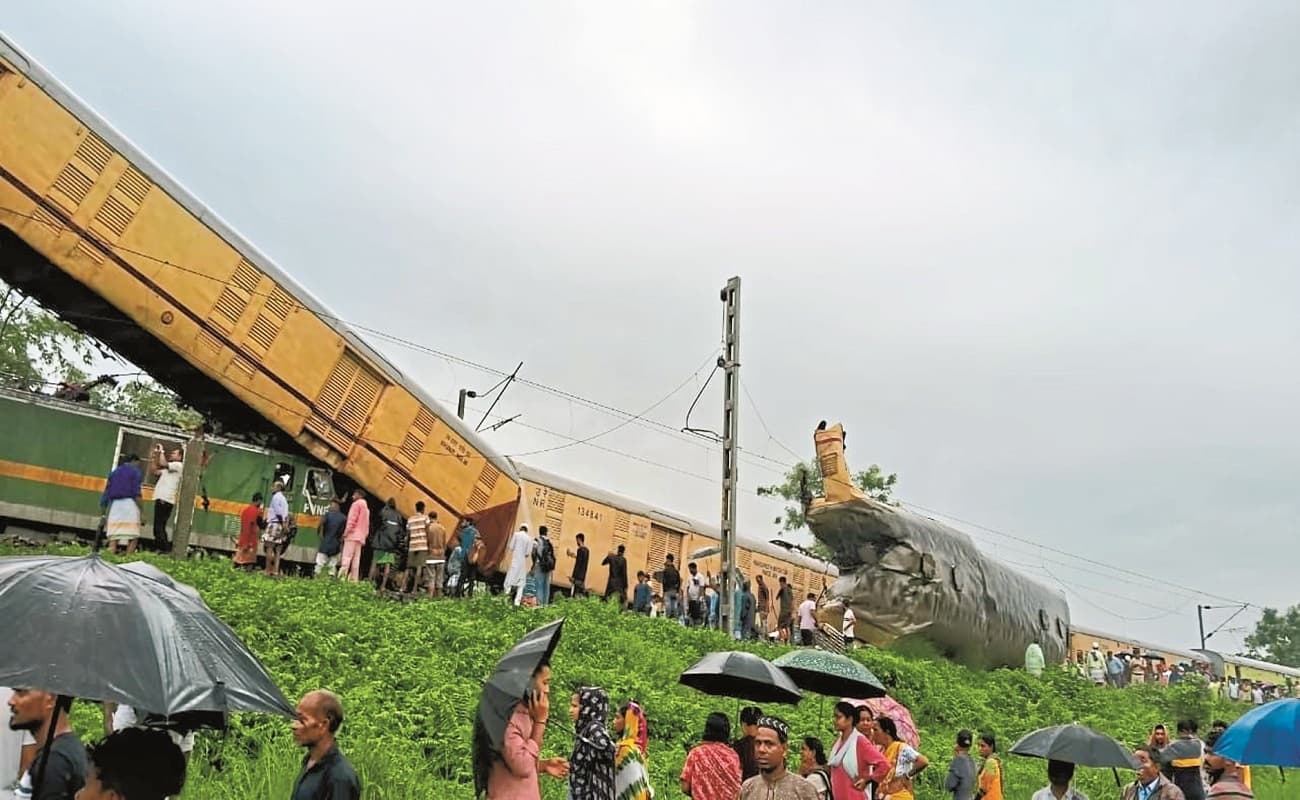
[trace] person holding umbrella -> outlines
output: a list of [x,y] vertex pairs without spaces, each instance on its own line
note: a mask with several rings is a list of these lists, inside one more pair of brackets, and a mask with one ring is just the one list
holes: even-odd
[[1049,785],[1039,790],[1032,796],[1031,800],[1088,800],[1087,796],[1073,788],[1071,783],[1074,774],[1075,764],[1068,762],[1049,759],[1047,763],[1047,770]]
[[486,784],[487,800],[540,800],[539,774],[545,774],[561,779],[568,777],[569,765],[564,758],[539,759],[541,743],[549,718],[549,693],[551,674],[549,663],[542,663],[533,673],[529,690],[516,705],[507,723],[501,752],[492,754]]
[[27,787],[40,783],[39,791],[31,797],[35,800],[71,800],[86,783],[88,768],[86,749],[69,724],[66,705],[60,703],[56,695],[49,692],[28,688],[15,688],[9,701],[10,718],[9,727],[15,730],[25,730],[32,733],[40,749],[34,761],[22,779],[21,785]]

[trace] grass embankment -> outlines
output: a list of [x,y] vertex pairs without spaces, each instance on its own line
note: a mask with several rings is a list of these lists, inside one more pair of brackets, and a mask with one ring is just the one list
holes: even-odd
[[[527,630],[563,615],[568,619],[555,661],[552,706],[557,721],[566,718],[568,694],[579,685],[603,685],[616,702],[633,696],[643,702],[651,722],[650,767],[658,798],[681,798],[677,780],[686,744],[697,741],[705,715],[716,709],[736,715],[737,701],[709,697],[676,684],[678,673],[705,652],[734,646],[717,632],[685,629],[669,622],[621,614],[596,601],[563,602],[544,610],[516,610],[501,599],[400,603],[378,600],[365,585],[235,574],[225,560],[184,562],[150,559],[178,579],[198,587],[206,601],[257,654],[292,701],[309,689],[327,687],[341,694],[347,714],[340,745],[362,775],[367,800],[404,798],[471,799],[469,746],[471,725],[480,687],[501,654]],[[1130,742],[1139,742],[1153,723],[1191,713],[1203,722],[1229,712],[1213,706],[1207,692],[1191,687],[1100,690],[1062,673],[1035,679],[1020,671],[975,672],[947,662],[913,659],[870,649],[857,654],[914,713],[922,733],[922,749],[934,762],[919,782],[917,798],[938,798],[956,729],[994,732],[1004,748],[1027,730],[1077,720]],[[184,798],[211,800],[288,797],[301,757],[283,720],[241,714],[226,734],[203,733],[194,757]],[[829,743],[830,701],[811,695],[797,707],[775,706],[771,710],[791,722],[793,735],[818,735]],[[1007,799],[1021,800],[1046,783],[1041,760],[1005,757]],[[1077,784],[1095,800],[1119,795],[1110,771],[1080,770]],[[1258,770],[1257,796],[1266,800],[1298,796],[1299,781],[1281,785],[1275,771]],[[544,753],[567,755],[573,736],[565,723],[549,726]],[[101,729],[96,707],[77,705],[73,722],[93,739]],[[563,798],[563,785],[547,779],[544,797]],[[773,658],[783,649],[754,643],[747,648]]]

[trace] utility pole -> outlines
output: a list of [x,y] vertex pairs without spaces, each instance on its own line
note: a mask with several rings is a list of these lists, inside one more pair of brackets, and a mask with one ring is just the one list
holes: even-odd
[[738,448],[739,351],[740,277],[732,277],[721,292],[721,299],[724,304],[723,329],[723,352],[717,364],[724,370],[722,458],[721,567],[722,571],[720,613],[723,630],[730,635],[734,628],[733,614],[739,611],[733,607],[733,581],[736,577],[736,537]]
[[171,555],[175,558],[183,560],[187,557],[191,531],[195,512],[195,503],[201,476],[202,455],[204,447],[204,424],[200,421],[192,433],[184,452],[182,463],[182,480],[178,491],[172,551]]
[[1206,638],[1203,616],[1203,610],[1209,607],[1198,604],[1197,607],[1199,632],[1200,638],[1200,649],[1204,650],[1206,647],[1207,636]]

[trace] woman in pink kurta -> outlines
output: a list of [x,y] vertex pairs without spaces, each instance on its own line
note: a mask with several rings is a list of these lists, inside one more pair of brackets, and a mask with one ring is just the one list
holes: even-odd
[[359,580],[359,571],[362,548],[370,533],[370,515],[363,491],[359,488],[353,491],[353,501],[349,509],[345,531],[341,559],[339,566],[339,575],[347,574],[349,580],[355,582]]
[[563,779],[568,773],[568,764],[563,758],[539,759],[540,746],[549,717],[549,690],[550,666],[542,665],[533,678],[534,702],[521,700],[515,707],[506,725],[501,751],[493,756],[486,783],[486,800],[540,800],[539,772]]

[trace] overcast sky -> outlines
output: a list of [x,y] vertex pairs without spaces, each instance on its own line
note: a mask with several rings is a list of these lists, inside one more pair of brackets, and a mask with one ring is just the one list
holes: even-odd
[[[983,548],[1068,591],[1076,621],[1173,645],[1195,646],[1198,597],[1186,586],[1268,606],[1294,604],[1300,458],[1300,268],[1300,4],[1207,2],[1050,4],[479,2],[115,2],[78,1],[9,7],[5,32],[341,316],[501,369],[622,409],[642,411],[695,373],[720,338],[719,288],[732,273],[743,276],[743,444],[754,454],[785,462],[809,454],[817,420],[844,421],[855,468],[874,461],[900,473],[900,496],[923,507],[1141,574],[1120,574],[968,526]],[[631,424],[595,441],[679,472],[581,445],[532,456],[529,462],[706,520],[717,520],[719,459],[713,446]],[[525,453],[566,443],[539,428],[582,439],[620,420],[527,387],[513,387],[497,408],[521,420],[488,435],[502,453]],[[486,389],[496,378],[407,348],[377,344],[436,396],[453,401],[458,387]],[[741,502],[745,535],[768,537],[781,505],[748,495]],[[649,416],[677,429],[707,367]],[[774,464],[750,457],[740,469],[746,488],[775,479]],[[718,427],[716,381],[692,418],[697,427]],[[1236,648],[1242,634],[1222,633],[1211,642]]]

